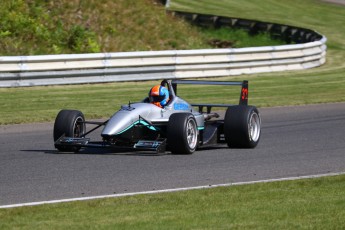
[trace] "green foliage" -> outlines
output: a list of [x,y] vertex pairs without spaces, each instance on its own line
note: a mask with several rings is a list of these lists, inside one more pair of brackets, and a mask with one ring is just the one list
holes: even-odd
[[75,25],[77,26],[73,26],[69,32],[69,35],[67,43],[68,48],[75,51],[75,52],[80,53],[84,52],[86,50],[90,52],[99,52],[100,50],[98,43],[95,41],[94,36],[95,38],[94,33],[91,32],[84,28],[79,25]]
[[[5,4],[1,9],[2,20],[0,22],[0,33],[2,38],[0,42],[0,46],[3,54],[15,55],[16,54],[41,54],[45,52],[49,53],[53,51],[55,52],[64,51],[65,47],[67,46],[71,52],[91,52],[90,48],[86,45],[83,45],[83,40],[89,40],[94,41],[95,37],[93,33],[89,32],[81,26],[77,26],[70,28],[63,28],[63,24],[60,19],[56,21],[50,17],[50,13],[44,6],[45,1],[11,1],[5,0]],[[82,33],[75,33],[76,29],[77,27]],[[70,41],[75,41],[76,43],[72,45],[69,44]],[[6,36],[4,39],[4,33]]]
[[[45,54],[78,53],[112,52],[131,51],[209,48],[215,47],[209,42],[214,31],[200,30],[183,21],[166,14],[164,7],[153,0],[104,0],[100,1],[92,0],[88,1],[82,0],[63,0],[59,1],[49,0],[23,1],[3,0],[0,10],[1,19],[0,24],[0,55],[30,55]],[[251,45],[243,41],[251,40],[253,44],[261,45],[247,35],[239,35],[235,33],[227,35],[227,29],[221,32],[227,37],[231,36],[233,40],[241,41],[240,47]]]
[[71,53],[98,52],[100,49],[95,32],[90,31],[84,24],[69,24],[59,17],[54,17],[54,8],[49,8],[49,1],[26,1],[20,0],[16,1],[8,0],[4,0],[0,9],[1,20],[0,21],[0,51],[2,55],[30,55],[39,54],[60,53],[64,52]]

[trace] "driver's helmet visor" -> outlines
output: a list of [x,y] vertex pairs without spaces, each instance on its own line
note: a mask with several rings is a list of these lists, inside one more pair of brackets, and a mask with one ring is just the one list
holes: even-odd
[[152,96],[152,94],[149,98],[151,103],[154,102],[160,102],[164,100],[165,96],[164,95],[162,96]]

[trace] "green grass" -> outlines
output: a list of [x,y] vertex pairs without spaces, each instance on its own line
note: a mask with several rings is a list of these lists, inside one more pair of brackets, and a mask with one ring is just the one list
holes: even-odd
[[[128,100],[134,101],[138,101],[147,96],[149,90],[143,89],[149,86],[142,87],[146,83],[118,83],[114,84],[106,84],[74,86],[55,86],[43,87],[0,89],[0,103],[2,107],[0,114],[0,124],[39,122],[43,122],[52,121],[60,109],[81,109],[86,114],[88,118],[97,118],[111,115],[114,111],[118,110],[120,105],[128,103]],[[130,91],[132,91],[131,96],[127,97]]]
[[[139,82],[117,83],[102,84],[75,86],[57,86],[22,88],[0,89],[0,124],[5,124],[39,122],[48,122],[53,121],[60,109],[77,109],[82,111],[88,119],[93,118],[106,118],[118,110],[121,104],[126,104],[130,101],[135,102],[139,101],[146,97],[150,88],[158,82]],[[283,73],[278,77],[258,75],[223,78],[220,80],[238,80],[249,79],[249,103],[261,107],[289,105],[298,105],[318,103],[339,102],[345,101],[345,95],[344,90],[345,80],[342,71],[330,73],[327,70],[325,73],[316,75],[304,76],[302,72],[291,74]],[[187,85],[182,85],[178,89],[178,95],[186,99],[192,103],[238,103],[240,91],[240,87],[228,87],[210,86],[198,87]]]
[[[283,45],[287,44],[283,41],[278,39],[274,39],[267,33],[260,33],[256,35],[249,35],[247,31],[243,29],[239,29],[219,28],[205,27],[198,30],[202,33],[203,40],[207,41],[208,45],[212,45],[218,48],[236,48],[251,47],[266,46]],[[220,45],[217,46],[214,41],[220,42]]]
[[162,194],[148,195],[140,195],[128,197],[56,204],[10,209],[0,209],[0,229],[91,229],[235,229],[342,229],[345,225],[345,175],[305,180],[255,184],[251,185],[237,186]]

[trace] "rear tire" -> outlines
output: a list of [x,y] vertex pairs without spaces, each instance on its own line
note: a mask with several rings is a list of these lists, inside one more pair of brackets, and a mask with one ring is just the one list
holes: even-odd
[[[81,137],[84,133],[86,129],[85,128],[85,123],[83,123],[85,120],[83,113],[77,110],[61,110],[58,114],[55,120],[54,127],[54,132],[53,134],[54,138],[54,142],[56,142],[60,137],[64,135],[66,137]],[[55,145],[55,146],[59,151],[70,152],[75,152],[79,151],[80,147],[68,146]]]
[[229,147],[236,148],[255,148],[260,140],[261,130],[261,119],[258,111],[256,107],[252,106],[244,106],[240,105],[238,106],[233,106],[228,108],[225,115],[224,124],[224,129],[225,139]]
[[189,113],[175,113],[170,116],[167,131],[168,146],[173,154],[192,154],[196,149],[198,145],[198,133],[197,124],[195,119],[193,115]]

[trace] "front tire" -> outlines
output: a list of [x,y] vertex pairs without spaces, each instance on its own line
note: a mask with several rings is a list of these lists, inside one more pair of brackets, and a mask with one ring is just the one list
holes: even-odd
[[168,145],[170,149],[173,154],[192,154],[196,150],[198,143],[198,133],[197,124],[195,119],[193,115],[189,113],[177,113],[171,115],[169,119],[168,127],[167,132]]
[[224,124],[224,129],[225,139],[229,147],[236,148],[255,148],[259,142],[261,134],[261,119],[258,111],[256,107],[252,106],[244,106],[240,105],[238,106],[233,106],[228,108],[225,115]]
[[[77,110],[61,110],[58,114],[55,120],[54,127],[54,132],[53,134],[54,138],[54,142],[56,142],[60,137],[64,135],[66,137],[74,137],[78,138],[82,136],[86,130],[84,120],[85,122],[85,119],[83,113]],[[80,147],[55,145],[55,146],[59,151],[70,152],[75,152],[79,151]]]

